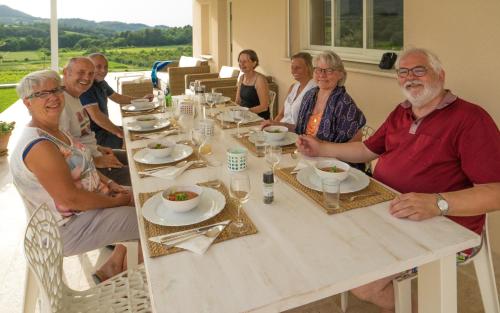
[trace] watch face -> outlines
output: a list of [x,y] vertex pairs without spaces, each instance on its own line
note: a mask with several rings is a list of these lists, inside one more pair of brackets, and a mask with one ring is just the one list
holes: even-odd
[[447,211],[448,209],[448,205],[447,201],[446,201],[442,199],[438,201],[438,206],[441,211]]

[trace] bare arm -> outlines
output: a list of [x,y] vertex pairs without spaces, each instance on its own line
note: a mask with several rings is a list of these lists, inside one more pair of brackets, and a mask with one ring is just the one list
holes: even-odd
[[123,130],[111,122],[111,121],[108,116],[107,116],[102,112],[97,104],[93,105],[91,105],[85,106],[86,111],[94,122],[107,131],[115,135],[120,138],[123,138]]
[[124,205],[130,202],[130,194],[120,193],[111,196],[79,189],[75,185],[66,162],[57,148],[53,143],[46,141],[42,141],[33,146],[24,161],[29,170],[36,176],[40,183],[48,192],[55,202],[71,209],[83,211],[94,209],[114,207]]
[[[471,188],[461,190],[452,192],[440,193],[447,201],[449,205],[448,215],[453,216],[472,216],[482,214],[500,209],[500,183],[489,183],[475,185]],[[390,211],[395,217],[406,218],[413,220],[423,220],[440,215],[440,211],[437,205],[437,199],[435,194],[413,193],[407,193],[399,196],[391,202]]]
[[[131,100],[138,99],[138,97],[133,97],[125,95],[120,94],[116,92],[109,96],[109,97],[111,100],[119,104],[120,104],[120,106],[131,103]],[[149,94],[145,96],[142,98],[150,100],[151,101],[153,100],[154,96],[153,94]]]
[[250,111],[254,113],[258,113],[263,112],[268,110],[269,106],[269,87],[266,78],[261,75],[258,75],[257,78],[255,85],[260,104],[257,106],[250,108]]
[[[353,163],[363,163],[371,161],[377,158],[379,156],[370,150],[360,141],[353,141],[346,143],[334,143],[321,141],[314,137],[302,135],[297,139],[297,145],[300,152],[308,156],[318,156],[333,157],[345,161]],[[358,136],[359,132],[358,133],[352,140]]]

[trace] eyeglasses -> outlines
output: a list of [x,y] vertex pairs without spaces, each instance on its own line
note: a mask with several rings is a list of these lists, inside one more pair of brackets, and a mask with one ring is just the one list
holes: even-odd
[[396,70],[397,75],[401,78],[405,78],[409,75],[410,71],[414,76],[419,77],[425,76],[427,72],[427,68],[426,68],[423,66],[417,66],[410,69],[406,68],[400,68]]
[[49,96],[53,94],[57,95],[61,93],[65,90],[65,88],[64,86],[60,86],[56,88],[51,90],[36,92],[32,94],[27,97],[25,97],[29,99],[36,98],[45,99],[49,97]]
[[320,73],[327,74],[332,74],[336,71],[335,70],[334,68],[326,68],[314,67],[313,69],[315,74],[322,74]]

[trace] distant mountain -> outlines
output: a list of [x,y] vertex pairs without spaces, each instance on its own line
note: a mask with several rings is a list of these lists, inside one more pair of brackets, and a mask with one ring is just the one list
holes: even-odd
[[[135,31],[143,29],[154,28],[147,25],[138,23],[126,23],[113,21],[97,22],[75,18],[68,19],[58,19],[59,26],[68,29],[87,30],[92,31],[101,30],[105,32],[112,32]],[[45,23],[49,23],[49,19],[35,17],[20,11],[11,8],[5,5],[0,5],[0,24],[8,25],[17,24],[24,24]],[[154,26],[157,28],[170,28],[166,26]]]

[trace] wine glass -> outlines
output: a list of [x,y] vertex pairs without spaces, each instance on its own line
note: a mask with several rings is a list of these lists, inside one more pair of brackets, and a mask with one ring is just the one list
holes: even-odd
[[237,138],[241,138],[243,137],[240,132],[240,125],[243,121],[245,119],[248,108],[240,107],[241,108],[237,108],[231,109],[231,115],[235,123],[236,121],[237,125]]
[[194,81],[190,82],[189,86],[190,92],[191,90],[191,95],[192,97],[195,93],[196,83],[197,82]]
[[276,167],[279,163],[281,158],[282,150],[281,146],[277,146],[269,145],[265,147],[265,158],[266,162],[270,165],[274,176],[276,177],[275,173],[275,169]]
[[231,224],[230,231],[234,233],[239,234],[244,233],[247,229],[249,227],[244,224],[241,218],[241,212],[242,204],[247,202],[249,199],[250,190],[251,190],[250,180],[246,172],[239,172],[231,175],[230,180],[230,196],[235,199],[238,203],[237,214],[236,220]]
[[212,93],[206,93],[205,95],[205,99],[206,103],[210,106],[210,116],[213,117],[214,117],[214,113],[213,108],[215,104],[216,100],[216,96]]

